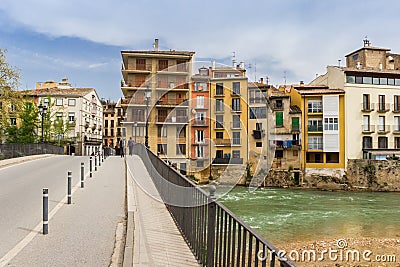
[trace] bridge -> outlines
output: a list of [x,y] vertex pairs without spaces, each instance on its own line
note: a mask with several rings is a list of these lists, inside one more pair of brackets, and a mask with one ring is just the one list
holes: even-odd
[[[114,157],[93,161],[93,177],[89,172],[90,158],[86,157],[55,156],[31,160],[35,158],[22,158],[0,162],[0,211],[2,215],[0,219],[0,266],[285,266],[296,266],[291,262],[278,257],[279,251],[224,206],[215,199],[215,187],[211,186],[203,188],[196,185],[143,146],[138,144],[134,147],[135,155],[124,158]],[[41,198],[37,193],[45,186],[49,187],[49,234],[42,235],[40,202]],[[72,204],[68,206],[65,194],[66,174],[70,169],[73,174]],[[83,162],[85,167],[83,175],[85,179],[85,186],[80,188],[80,167]]]

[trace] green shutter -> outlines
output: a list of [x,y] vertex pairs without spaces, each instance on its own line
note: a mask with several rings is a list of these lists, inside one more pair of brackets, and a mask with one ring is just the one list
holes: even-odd
[[292,117],[292,130],[297,130],[298,132],[299,128],[299,117]]
[[276,126],[283,126],[283,112],[276,112]]

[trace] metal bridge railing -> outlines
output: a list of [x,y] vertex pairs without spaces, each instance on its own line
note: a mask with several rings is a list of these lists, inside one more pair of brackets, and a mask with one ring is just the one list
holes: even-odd
[[[286,259],[278,257],[279,250],[263,238],[227,208],[216,200],[214,196],[215,187],[211,186],[209,194],[174,169],[141,144],[136,144],[134,148],[135,154],[141,157],[160,195],[179,229],[195,256],[202,265],[211,267],[216,266],[275,266],[288,267],[297,265]],[[185,189],[177,191],[177,187]]]
[[29,144],[19,143],[13,143],[11,144],[0,144],[0,159],[6,159],[26,156],[42,154],[64,154],[64,150],[63,147],[55,146],[50,144],[44,143],[38,143],[34,144],[34,143]]

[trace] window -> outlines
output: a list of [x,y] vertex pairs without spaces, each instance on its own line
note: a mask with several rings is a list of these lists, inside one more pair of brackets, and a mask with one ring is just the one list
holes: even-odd
[[379,111],[384,111],[386,110],[385,105],[385,95],[379,95]]
[[364,136],[362,142],[363,142],[362,145],[363,149],[370,149],[374,148],[372,146],[372,137],[368,136]]
[[167,137],[167,127],[163,126],[157,126],[157,136],[160,137]]
[[146,70],[146,59],[138,59],[140,58],[136,59],[136,69],[139,70]]
[[267,116],[267,111],[266,107],[254,107],[250,108],[250,119],[257,119],[266,118]]
[[308,103],[308,112],[311,113],[321,113],[322,111],[322,101],[318,100],[309,100]]
[[134,136],[143,137],[145,136],[145,128],[147,127],[143,126],[139,126],[135,127],[133,125],[132,132]]
[[114,120],[111,120],[111,128],[114,128]]
[[195,91],[207,91],[207,83],[203,82],[196,82],[195,85]]
[[224,100],[222,99],[216,99],[216,112],[223,112],[224,110]]
[[176,128],[176,137],[179,138],[185,138],[186,136],[186,126],[181,127],[183,128]]
[[17,124],[17,119],[15,118],[10,118],[10,125],[12,126],[16,126]]
[[309,163],[322,163],[323,156],[322,153],[318,153],[308,152],[306,154],[306,162]]
[[240,158],[240,150],[232,150],[232,158]]
[[240,95],[240,82],[233,82],[232,84],[233,90],[233,94],[238,95]]
[[258,131],[262,131],[263,130],[262,123],[256,123],[256,130]]
[[56,106],[62,106],[63,104],[63,99],[61,98],[57,98],[56,101]]
[[355,78],[355,83],[358,84],[362,84],[363,82],[363,77],[357,76]]
[[223,120],[223,115],[216,115],[216,128],[221,129],[223,128],[223,124],[224,118]]
[[378,137],[378,148],[383,149],[387,149],[388,147],[388,141],[387,137]]
[[370,131],[370,116],[368,115],[364,115],[363,118],[363,131]]
[[233,137],[232,144],[236,145],[240,145],[241,143],[240,132],[233,132]]
[[355,76],[351,76],[347,75],[346,78],[346,82],[349,83],[355,83]]
[[395,79],[391,78],[388,78],[388,85],[393,85],[394,87],[395,83]]
[[197,120],[195,121],[202,123],[200,122],[205,122],[206,118],[206,113],[204,112],[197,112],[196,115],[195,119]]
[[204,108],[204,96],[199,95],[196,97],[197,107],[198,108]]
[[241,111],[240,100],[239,98],[235,98],[233,99],[232,100],[232,110],[235,111]]
[[322,119],[309,119],[308,122],[308,131],[311,132],[319,132],[323,130]]
[[216,139],[223,139],[223,132],[216,132]]
[[224,83],[217,83],[216,86],[216,95],[224,95],[223,84]]
[[187,70],[186,65],[186,61],[184,60],[177,60],[177,71],[186,72]]
[[386,78],[379,78],[379,84],[382,85],[387,85],[388,83],[388,79]]
[[324,130],[327,131],[337,131],[338,129],[338,118],[324,118]]
[[196,167],[204,167],[204,160],[196,160]]
[[275,152],[275,156],[273,157],[278,158],[283,158],[283,150],[276,150]]
[[167,152],[167,144],[158,144],[157,147],[157,153],[160,154],[166,154]]
[[396,149],[400,149],[400,137],[395,137],[394,140],[394,144]]
[[196,157],[199,158],[204,158],[204,146],[197,146],[196,149]]
[[283,103],[282,99],[276,99],[275,102],[274,108],[277,109],[283,109]]
[[108,136],[108,129],[105,129],[104,132],[104,136]]
[[379,116],[379,122],[378,131],[384,132],[385,130],[385,116]]
[[326,163],[339,163],[339,153],[326,153]]
[[363,94],[363,110],[367,110],[365,111],[371,110],[370,99],[370,95],[368,94]]
[[68,106],[75,106],[76,104],[76,99],[68,99]]
[[363,84],[372,84],[372,77],[363,77],[363,82],[362,80]]
[[104,122],[105,128],[108,128],[108,120],[105,120]]
[[232,128],[236,129],[240,129],[241,127],[241,123],[240,116],[238,115],[233,115],[232,118]]
[[114,129],[109,130],[111,131],[111,137],[114,137]]
[[283,127],[283,112],[276,112],[276,118],[275,123],[276,121],[276,127]]
[[399,99],[400,101],[400,97],[399,95],[395,95],[394,98],[394,111],[395,111],[399,112],[400,110],[400,103]]
[[323,148],[323,140],[322,136],[309,136],[308,139],[308,149],[311,150],[322,150]]
[[256,142],[256,147],[262,147],[262,142]]
[[186,144],[176,144],[176,154],[179,155],[185,155],[186,153]]
[[217,150],[216,153],[216,158],[223,158],[223,150]]
[[75,113],[73,112],[69,112],[68,115],[68,121],[71,123],[75,121]]
[[204,130],[196,130],[195,135],[195,139],[196,143],[204,143],[205,141],[205,134]]
[[394,129],[392,129],[396,132],[400,132],[400,116],[394,116]]
[[158,63],[158,70],[163,70],[168,68],[168,60],[159,60]]

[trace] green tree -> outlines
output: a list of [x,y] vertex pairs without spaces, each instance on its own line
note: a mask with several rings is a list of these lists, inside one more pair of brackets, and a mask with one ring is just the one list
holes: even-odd
[[37,141],[38,141],[37,128],[38,130],[37,122],[38,124],[38,110],[34,102],[32,101],[26,101],[24,104],[23,110],[21,111],[19,115],[21,122],[21,124],[19,128],[19,142],[24,143],[33,143]]

